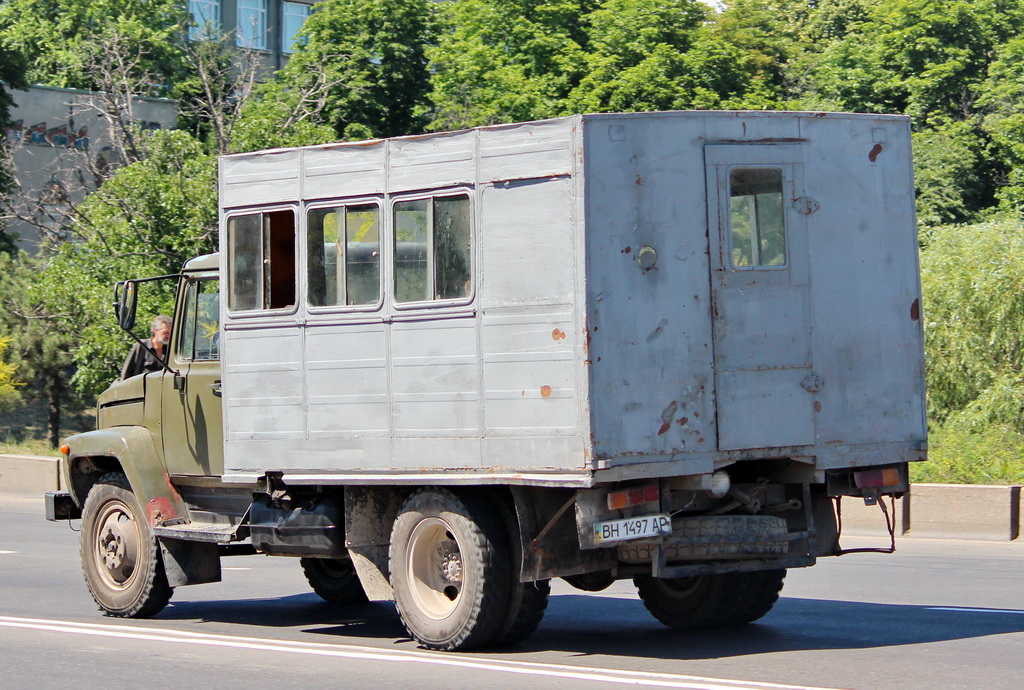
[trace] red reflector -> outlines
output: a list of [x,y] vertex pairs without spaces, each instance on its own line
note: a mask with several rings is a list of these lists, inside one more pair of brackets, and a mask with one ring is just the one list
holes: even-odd
[[857,488],[877,488],[889,486],[894,486],[900,484],[899,471],[895,468],[886,468],[888,469],[873,470],[858,472],[854,472],[854,483]]
[[647,486],[621,490],[612,492],[608,494],[607,499],[608,508],[612,510],[616,510],[658,500],[659,496],[658,485],[653,484]]

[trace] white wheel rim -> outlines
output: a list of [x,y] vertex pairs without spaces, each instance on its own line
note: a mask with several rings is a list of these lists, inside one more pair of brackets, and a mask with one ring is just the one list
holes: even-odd
[[118,500],[111,500],[103,506],[96,520],[93,542],[96,558],[96,569],[106,586],[116,590],[124,590],[130,587],[136,575],[139,552],[140,536],[138,526],[128,506]]
[[407,564],[407,577],[411,596],[418,609],[425,615],[434,620],[443,620],[452,614],[459,605],[465,574],[460,546],[451,527],[439,517],[424,518],[414,527],[409,540],[409,556]]

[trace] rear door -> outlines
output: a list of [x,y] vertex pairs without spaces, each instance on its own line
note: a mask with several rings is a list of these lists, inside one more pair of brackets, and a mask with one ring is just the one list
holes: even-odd
[[705,146],[711,254],[716,407],[719,449],[726,450],[807,445],[815,443],[814,396],[821,383],[814,374],[811,346],[811,296],[807,258],[807,221],[817,205],[803,193],[802,147],[798,144]]

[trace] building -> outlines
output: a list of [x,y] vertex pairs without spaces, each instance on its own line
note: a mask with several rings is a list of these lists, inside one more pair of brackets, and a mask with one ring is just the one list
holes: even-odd
[[204,35],[218,36],[231,35],[237,46],[258,51],[264,56],[263,65],[272,70],[282,68],[292,50],[298,33],[317,0],[188,0],[188,9],[195,23],[190,32],[193,37]]
[[[32,86],[26,91],[13,92],[17,104],[10,111],[11,123],[4,128],[4,138],[11,152],[16,181],[21,191],[15,200],[13,209],[3,209],[7,217],[4,231],[17,237],[17,247],[31,253],[36,251],[44,233],[37,225],[9,217],[31,215],[44,224],[60,212],[61,205],[79,200],[87,191],[97,186],[97,175],[118,162],[115,139],[103,114],[99,94],[87,91],[39,86]],[[177,124],[177,101],[155,98],[138,98],[133,101],[131,110],[134,121],[144,129],[170,129]],[[53,232],[60,233],[60,229],[54,223]]]

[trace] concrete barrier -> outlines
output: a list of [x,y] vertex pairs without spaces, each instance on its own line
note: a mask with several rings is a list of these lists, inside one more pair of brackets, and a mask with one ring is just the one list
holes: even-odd
[[[913,484],[909,496],[895,501],[895,512],[887,499],[885,504],[895,522],[896,535],[926,538],[944,538],[1001,541],[1010,541],[1019,539],[1022,494],[1020,486],[1000,486]],[[59,457],[0,455],[0,496],[41,497],[46,492],[63,488],[59,475]],[[841,502],[843,535],[875,536],[888,540],[885,515],[878,505],[866,506],[862,500],[846,497]]]
[[4,455],[0,453],[0,496],[41,497],[48,491],[53,491],[61,488],[59,473],[60,459],[56,457]]

